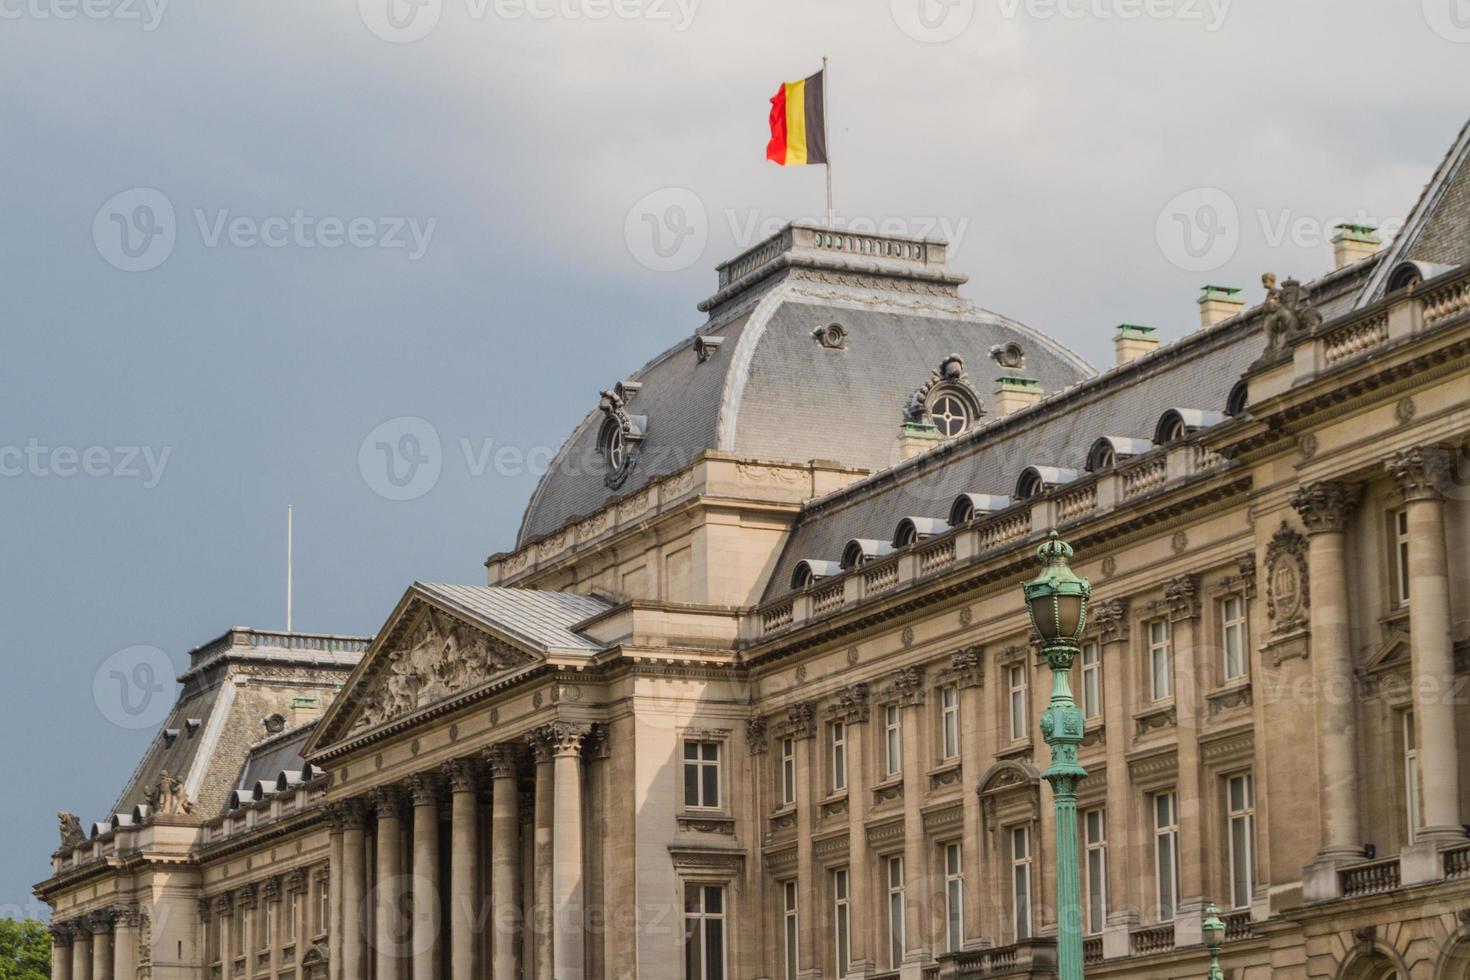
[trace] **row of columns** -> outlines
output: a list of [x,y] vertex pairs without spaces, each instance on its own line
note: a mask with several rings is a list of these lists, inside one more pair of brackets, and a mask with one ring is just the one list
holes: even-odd
[[[231,892],[200,900],[199,908],[201,927],[205,934],[200,937],[199,948],[207,954],[210,949],[209,929],[217,929],[222,980],[230,980],[234,972],[234,960],[238,955],[246,958],[244,977],[252,977],[256,971],[250,959],[265,950],[269,958],[269,974],[273,979],[281,974],[281,951],[289,934],[299,950],[304,949],[307,936],[308,884],[306,870],[298,869],[284,876],[275,876],[243,886]],[[240,923],[240,949],[235,949],[232,926],[238,915]],[[265,921],[267,932],[264,937],[258,932]],[[294,901],[286,902],[286,896],[294,896]],[[290,932],[285,932],[289,916]]]
[[[451,980],[475,980],[483,973],[477,961],[484,929],[490,930],[490,976],[495,980],[581,980],[585,973],[582,750],[594,726],[559,721],[530,731],[524,742],[503,743],[488,748],[480,759],[454,759],[438,771],[414,774],[404,786],[378,786],[366,796],[331,803],[331,855],[342,875],[332,894],[333,980],[438,980],[447,954]],[[526,910],[521,872],[520,778],[524,744],[528,744],[535,761],[532,898]],[[440,872],[442,791],[448,785],[449,882],[441,892]],[[489,834],[489,895],[482,895],[479,861],[482,834]],[[491,806],[488,827],[481,827],[479,799],[483,775],[488,775]],[[411,806],[412,835],[407,862],[399,844]],[[376,825],[374,873],[369,874],[369,827]],[[528,944],[522,925],[527,911],[533,924]],[[527,953],[534,971],[522,969]],[[441,894],[447,894],[448,909],[441,908]],[[412,911],[404,918],[404,900]]]
[[[1437,445],[1394,452],[1384,466],[1394,480],[1407,514],[1409,620],[1414,719],[1424,826],[1415,830],[1416,841],[1433,846],[1465,838],[1459,807],[1459,769],[1455,729],[1454,666],[1444,504],[1452,463],[1450,451]],[[1325,480],[1299,489],[1291,499],[1309,535],[1310,618],[1314,677],[1318,690],[1316,723],[1319,772],[1320,864],[1329,868],[1363,854],[1357,757],[1357,715],[1355,699],[1333,693],[1351,689],[1354,670],[1346,545],[1347,528],[1363,492],[1360,484]]]
[[52,923],[50,927],[53,943],[52,980],[129,980],[136,976],[138,957],[138,938],[145,913],[132,906],[118,906],[94,910],[76,919]]

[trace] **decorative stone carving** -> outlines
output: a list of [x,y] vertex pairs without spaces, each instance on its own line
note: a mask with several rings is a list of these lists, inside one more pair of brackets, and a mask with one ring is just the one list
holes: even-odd
[[257,906],[258,892],[254,883],[241,886],[237,891],[236,896],[236,906],[243,909],[254,910]]
[[80,818],[75,814],[64,810],[58,812],[61,848],[69,850],[84,845],[86,841],[86,835],[82,828]]
[[432,806],[437,805],[441,786],[440,782],[436,775],[429,773],[415,773],[409,777],[408,782],[409,789],[414,807]]
[[1449,451],[1437,446],[1412,448],[1394,453],[1385,462],[1385,468],[1390,476],[1396,481],[1399,494],[1406,503],[1411,501],[1442,498],[1450,484],[1452,461]]
[[885,688],[882,696],[884,701],[895,702],[905,706],[922,705],[925,699],[924,672],[922,668],[910,666],[898,670],[889,686]]
[[775,736],[782,739],[804,739],[814,737],[816,730],[816,703],[812,701],[802,701],[789,707],[786,719],[777,725]]
[[355,798],[327,805],[327,816],[333,832],[338,833],[351,829],[364,829],[367,819],[367,808],[363,799]]
[[[609,470],[604,482],[609,488],[618,489],[624,484],[637,465],[640,445],[644,437],[647,424],[646,417],[630,415],[627,411],[625,399],[614,390],[605,390],[600,393],[599,408],[605,418],[603,435],[600,439],[601,447],[609,458]],[[615,438],[620,448],[618,453],[609,452],[610,444]]]
[[188,814],[192,812],[192,804],[187,798],[180,780],[171,776],[167,770],[162,770],[157,784],[144,795],[144,801],[155,814],[170,815]]
[[580,755],[584,743],[591,731],[591,725],[587,723],[578,723],[559,721],[545,725],[536,730],[536,734],[552,757]]
[[1273,633],[1280,633],[1304,625],[1310,604],[1310,585],[1307,561],[1307,542],[1305,537],[1292,529],[1284,520],[1267,547],[1265,557],[1267,584],[1267,613],[1273,624]]
[[940,672],[941,683],[955,683],[959,688],[976,687],[983,687],[985,680],[985,665],[982,645],[974,644],[962,648],[952,654],[950,666]]
[[1211,718],[1233,708],[1252,706],[1253,701],[1252,690],[1249,684],[1224,691],[1207,695]]
[[1237,575],[1245,598],[1252,599],[1257,596],[1257,572],[1256,557],[1254,552],[1248,552],[1236,557]]
[[498,743],[487,748],[484,754],[485,762],[489,768],[492,779],[513,779],[517,776],[519,768],[519,751],[515,745],[508,743]]
[[1164,592],[1165,600],[1168,606],[1171,622],[1177,622],[1197,619],[1201,612],[1201,604],[1199,596],[1199,581],[1197,575],[1185,574],[1171,578],[1166,582]]
[[724,342],[724,338],[719,336],[712,336],[700,335],[695,338],[694,346],[697,362],[702,364],[710,359]]
[[765,753],[767,746],[767,723],[766,718],[758,718],[747,719],[745,735],[749,752],[753,755],[759,755]]
[[228,893],[223,893],[215,897],[213,909],[214,913],[219,916],[225,916],[233,913],[234,905],[233,897]]
[[812,333],[820,347],[830,350],[846,350],[847,330],[839,323],[833,322],[826,325],[815,328]]
[[1024,351],[1018,343],[1013,341],[1003,344],[992,346],[989,351],[990,358],[999,366],[1008,371],[1016,371],[1024,369],[1025,363],[1025,356]]
[[1177,708],[1171,705],[1170,707],[1145,713],[1135,717],[1136,731],[1136,736],[1143,736],[1153,731],[1175,727],[1177,723]]
[[355,729],[369,729],[486,682],[497,673],[527,663],[529,658],[492,641],[477,630],[429,607],[409,632],[402,646],[383,653],[384,662],[378,669],[354,725]]
[[84,919],[85,926],[94,935],[106,934],[112,930],[114,923],[114,911],[109,908],[99,908],[87,913]]
[[278,901],[282,892],[282,884],[280,876],[273,876],[266,879],[263,884],[263,898],[268,903]]
[[1267,357],[1287,350],[1296,338],[1310,334],[1322,324],[1322,315],[1311,305],[1309,293],[1295,278],[1288,278],[1277,288],[1277,277],[1272,273],[1266,273],[1261,278],[1268,294],[1264,303],[1264,323],[1267,336]]
[[52,938],[53,946],[69,946],[74,940],[74,930],[71,924],[53,921],[46,927]]
[[904,422],[925,424],[932,423],[931,404],[942,393],[951,393],[967,404],[971,414],[971,422],[984,413],[983,402],[979,394],[970,381],[961,355],[951,353],[934,371],[928,380],[913,393],[905,407]]
[[1105,643],[1126,642],[1129,637],[1130,624],[1129,613],[1129,600],[1120,598],[1113,598],[1098,603],[1089,610],[1089,618],[1092,624],[1098,631],[1100,642]]
[[401,819],[405,814],[407,803],[405,796],[399,788],[391,786],[382,786],[373,788],[369,793],[370,804],[378,818]]
[[469,759],[455,759],[444,764],[442,768],[443,774],[448,781],[453,793],[472,793],[476,791],[478,786],[478,771],[473,761]]
[[303,894],[307,889],[307,877],[304,869],[296,869],[287,876],[285,884],[287,892],[293,894]]
[[869,715],[869,684],[860,682],[840,689],[837,693],[837,701],[827,708],[828,720],[839,721],[850,724],[867,722]]
[[1360,485],[1331,481],[1320,481],[1302,487],[1292,493],[1288,502],[1298,513],[1310,533],[1342,532],[1361,495]]
[[208,897],[201,897],[197,899],[196,906],[198,915],[201,922],[208,922],[210,918],[213,904],[213,900]]

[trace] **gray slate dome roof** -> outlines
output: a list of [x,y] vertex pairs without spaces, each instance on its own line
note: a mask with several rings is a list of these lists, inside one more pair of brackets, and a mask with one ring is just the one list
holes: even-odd
[[[898,463],[898,438],[910,400],[952,354],[960,355],[969,381],[988,411],[996,377],[1018,373],[1037,378],[1045,391],[1056,391],[1097,373],[1083,358],[1031,328],[977,307],[957,294],[965,278],[947,270],[945,243],[833,232],[805,225],[792,225],[720,267],[720,291],[699,306],[710,318],[695,336],[669,349],[611,391],[611,405],[631,420],[630,432],[642,436],[635,465],[618,482],[602,448],[613,423],[603,407],[591,411],[563,445],[529,501],[519,534],[519,547],[687,465],[702,452],[714,450],[765,461],[806,462],[817,458],[872,471]],[[991,351],[1013,345],[1024,353],[1024,367],[1004,367]]]

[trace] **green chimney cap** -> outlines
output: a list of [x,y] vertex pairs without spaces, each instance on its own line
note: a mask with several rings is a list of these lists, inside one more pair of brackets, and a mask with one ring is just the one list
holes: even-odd
[[1134,336],[1149,339],[1157,330],[1153,327],[1144,325],[1120,323],[1117,328],[1119,336]]
[[1237,300],[1235,295],[1241,292],[1241,288],[1210,284],[1206,284],[1202,289],[1202,293],[1198,301],[1201,304],[1215,300],[1222,300],[1228,302],[1243,303],[1243,300]]
[[997,383],[1004,387],[1023,388],[1039,388],[1039,381],[1037,378],[1020,375],[1004,375],[997,379]]
[[1342,223],[1335,226],[1334,230],[1340,233],[1337,237],[1346,238],[1352,238],[1363,241],[1377,244],[1381,244],[1381,240],[1377,234],[1377,227],[1362,224]]

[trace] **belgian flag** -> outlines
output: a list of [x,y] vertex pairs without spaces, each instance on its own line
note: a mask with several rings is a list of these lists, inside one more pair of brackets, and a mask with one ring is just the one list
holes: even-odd
[[783,84],[771,99],[770,122],[771,137],[767,147],[767,159],[781,165],[828,163],[825,124],[825,106],[824,99],[825,69],[803,80]]

